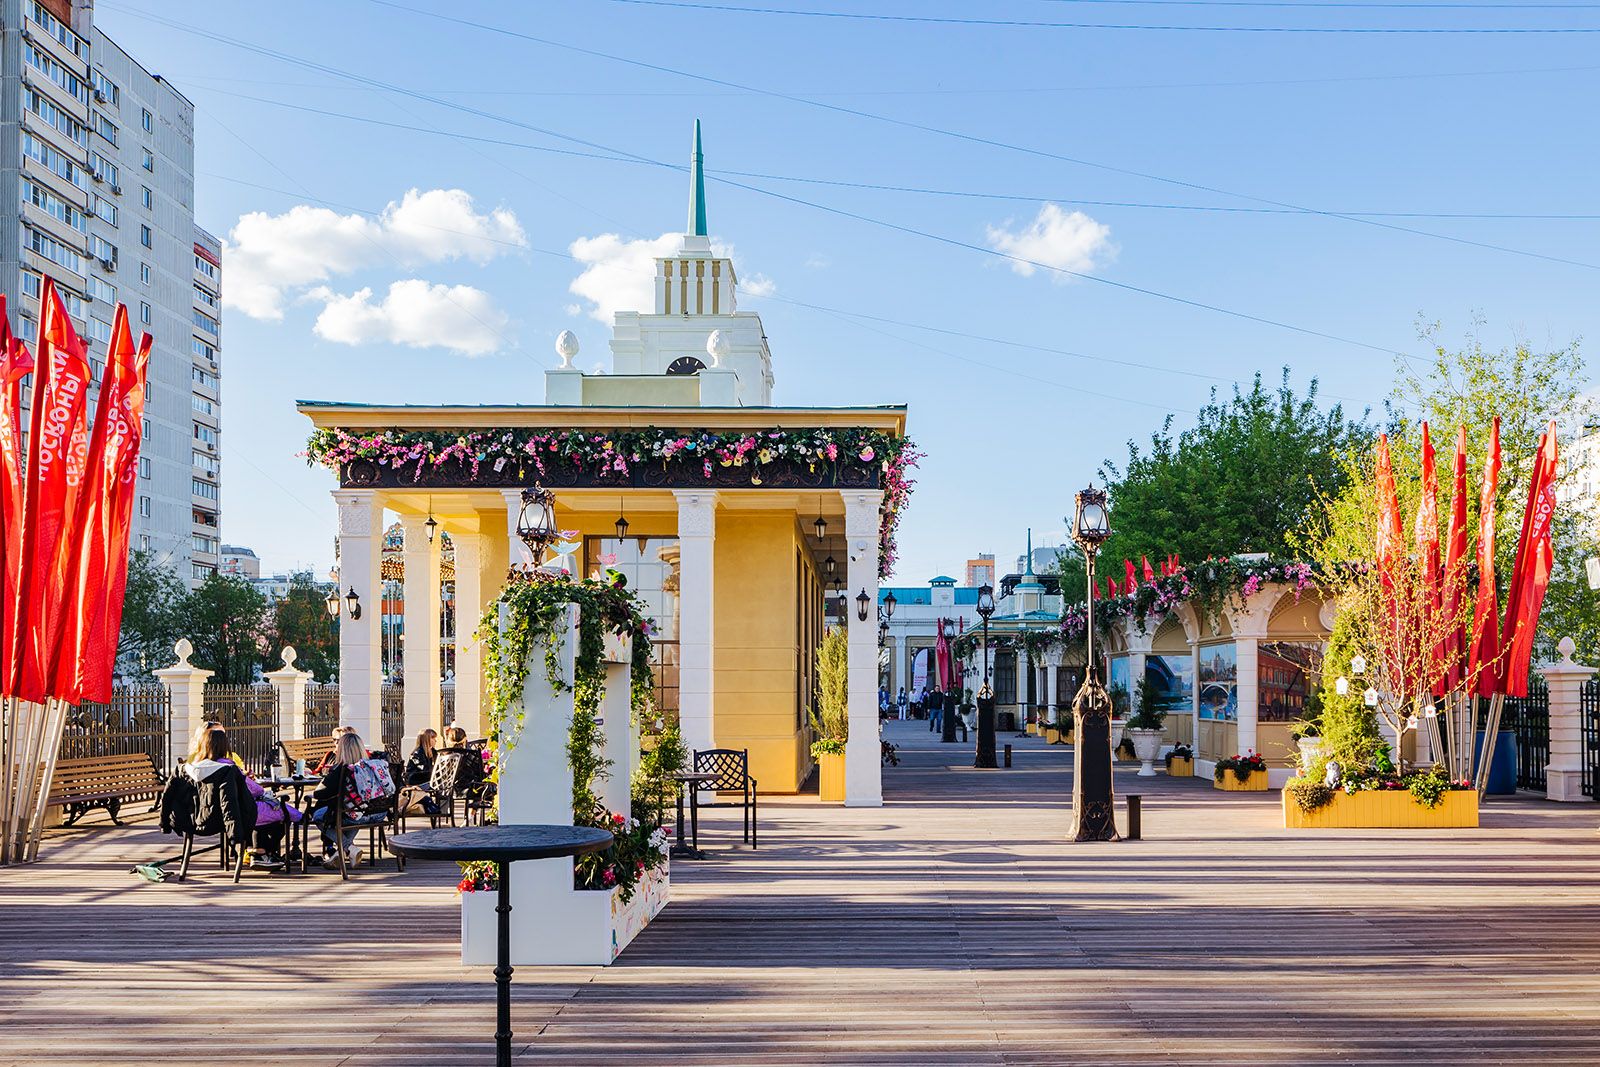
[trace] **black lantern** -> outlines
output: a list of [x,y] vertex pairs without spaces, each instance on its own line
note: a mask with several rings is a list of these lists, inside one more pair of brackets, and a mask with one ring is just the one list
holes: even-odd
[[881,619],[879,627],[879,634],[880,644],[887,644],[890,628],[887,619]]
[[430,545],[434,543],[439,525],[430,512],[425,524],[427,539]]
[[530,552],[534,565],[541,563],[545,549],[556,541],[558,535],[553,510],[554,494],[537,485],[523,490],[521,496],[522,504],[517,523],[517,533]]
[[838,592],[837,598],[839,609],[839,614],[842,619],[846,619],[848,611],[848,597],[841,591]]
[[1076,513],[1074,522],[1073,539],[1087,555],[1093,555],[1110,535],[1109,517],[1106,505],[1107,496],[1103,490],[1096,490],[1092,484],[1076,495]]
[[626,538],[630,523],[629,524],[625,516],[623,505],[623,501],[619,498],[619,516],[614,524],[615,528],[616,536],[619,541]]
[[979,587],[976,608],[976,612],[986,621],[994,614],[995,604],[992,585],[984,584]]
[[884,609],[886,617],[892,619],[897,604],[897,600],[891,590],[885,597],[884,602]]
[[868,595],[863,587],[856,599],[858,610],[858,621],[867,621],[869,608],[871,604],[871,597]]
[[352,585],[345,599],[347,600],[349,614],[352,620],[359,620],[361,616],[361,607],[359,597]]
[[825,573],[829,576],[835,575],[836,567],[836,561],[830,554],[824,561],[824,565]]
[[818,518],[815,520],[814,525],[816,532],[816,536],[819,541],[823,540],[826,536],[827,524],[826,520],[819,514]]
[[336,620],[338,617],[341,609],[340,596],[335,588],[331,589],[324,601],[325,609],[329,617]]

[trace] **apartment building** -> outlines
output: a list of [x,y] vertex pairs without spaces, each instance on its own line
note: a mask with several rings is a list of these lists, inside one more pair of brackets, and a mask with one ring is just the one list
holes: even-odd
[[220,542],[220,244],[194,222],[193,104],[159,75],[153,75],[93,25],[94,0],[0,0],[0,290],[7,294],[15,328],[31,344],[37,341],[38,298],[45,273],[54,279],[89,349],[98,383],[118,302],[128,305],[133,332],[149,331],[156,340],[151,359],[132,544],[150,550],[187,580],[199,580],[218,566]]

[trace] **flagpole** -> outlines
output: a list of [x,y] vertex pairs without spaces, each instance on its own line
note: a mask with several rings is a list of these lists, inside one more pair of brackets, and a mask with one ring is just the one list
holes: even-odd
[[60,746],[68,704],[64,698],[53,698],[45,722],[45,731],[43,739],[43,772],[38,783],[31,823],[26,843],[25,862],[33,862],[36,858],[42,832],[42,827]]
[[1496,693],[1491,699],[1490,707],[1485,727],[1485,737],[1481,761],[1477,773],[1476,784],[1480,802],[1485,795],[1488,775],[1490,771],[1495,750],[1501,713],[1506,696],[1502,693]]
[[20,846],[21,828],[26,811],[26,799],[31,788],[31,767],[33,762],[36,710],[40,706],[31,701],[17,700],[16,705],[20,735],[14,735],[13,752],[15,771],[11,778],[12,802],[6,817],[4,861],[9,864],[22,862],[22,850]]
[[9,856],[10,835],[8,830],[10,813],[13,805],[13,742],[14,720],[17,710],[17,700],[6,694],[0,701],[0,776],[0,833],[0,865],[5,865]]

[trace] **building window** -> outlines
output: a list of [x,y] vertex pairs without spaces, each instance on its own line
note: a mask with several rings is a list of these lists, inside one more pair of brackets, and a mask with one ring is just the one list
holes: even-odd
[[49,53],[37,47],[32,40],[23,39],[23,53],[27,62],[45,74],[52,81],[75,98],[86,107],[89,103],[89,86],[78,78],[74,73],[63,66]]
[[220,310],[220,298],[217,294],[198,284],[194,284],[194,291],[196,298],[202,303],[214,309]]
[[149,172],[153,173],[154,167],[154,160],[153,153],[147,148],[142,150],[141,163],[142,168]]
[[214,445],[217,443],[217,432],[214,428],[198,423],[194,423],[194,435],[195,439],[207,444]]
[[139,473],[141,478],[145,479],[149,479],[151,475],[151,462],[149,457],[140,457],[139,462]]
[[215,501],[219,499],[219,491],[217,486],[197,478],[192,478],[192,494],[203,499]]
[[65,135],[82,148],[88,149],[88,129],[56,105],[52,99],[31,88],[24,88],[24,105],[48,125]]
[[145,224],[141,224],[140,229],[140,242],[142,246],[148,249],[153,247],[153,234],[150,226]]
[[153,132],[153,117],[151,112],[147,109],[141,108],[141,118],[142,128],[147,132]]
[[151,498],[145,494],[138,497],[138,513],[140,517],[149,518],[151,515]]
[[45,258],[77,273],[82,273],[81,253],[30,227],[25,227],[29,242],[24,247]]
[[209,415],[215,415],[215,406],[213,401],[203,396],[196,394],[191,394],[193,410],[202,414]]
[[996,656],[993,670],[994,690],[996,704],[1017,704],[1016,656],[1001,653]]
[[197,309],[193,309],[192,314],[194,326],[214,335],[220,335],[220,326],[218,320]]
[[114,307],[117,302],[117,290],[115,286],[94,275],[89,275],[88,280],[88,294],[91,299],[103,302]]
[[216,363],[217,352],[214,346],[198,338],[192,338],[192,350],[194,355],[213,363]]
[[101,71],[97,69],[90,72],[98,100],[103,103],[108,103],[114,106],[120,106],[120,88]]
[[207,388],[216,389],[220,383],[217,375],[198,366],[191,366],[193,384]]
[[120,171],[117,166],[98,153],[93,153],[91,159],[93,173],[101,182],[109,183],[114,194],[120,193]]
[[149,186],[141,186],[141,198],[142,206],[147,209],[153,209],[153,192]]
[[88,332],[91,338],[98,342],[109,343],[112,336],[112,325],[91,315],[88,320]]
[[115,124],[102,114],[95,112],[92,116],[96,132],[107,141],[113,145],[117,145],[118,141],[119,131]]
[[84,213],[81,209],[60,199],[46,188],[24,178],[21,183],[22,199],[24,203],[30,203],[54,219],[80,232],[86,232],[86,221]]
[[98,235],[90,234],[90,254],[96,258],[110,264],[114,265],[118,257],[118,248]]
[[217,277],[217,266],[205,258],[197,252],[194,257],[195,270],[214,281]]
[[216,568],[210,565],[199,563],[192,563],[192,574],[195,579],[203,581],[216,573]]
[[31,133],[23,131],[23,153],[60,177],[79,187],[88,190],[89,180],[82,167],[67,157],[47,142],[34,137]]
[[29,17],[44,29],[46,33],[78,57],[87,59],[89,51],[88,44],[52,14],[37,0],[30,0],[26,8]]
[[192,543],[194,551],[207,554],[215,554],[217,550],[217,539],[203,534],[192,534]]
[[215,456],[209,453],[196,450],[192,451],[193,463],[194,467],[214,477],[219,473],[219,461]]
[[94,194],[91,202],[93,213],[102,220],[113,226],[118,224],[117,206],[113,202]]
[[146,325],[150,325],[152,320],[152,308],[149,303],[140,301],[140,316],[142,324]]
[[140,278],[142,283],[146,285],[150,285],[150,279],[151,273],[150,268],[150,264],[143,261],[140,265]]

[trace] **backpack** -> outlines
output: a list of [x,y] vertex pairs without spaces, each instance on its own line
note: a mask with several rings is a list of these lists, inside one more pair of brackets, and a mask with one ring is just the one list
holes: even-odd
[[346,794],[351,806],[359,807],[375,801],[395,796],[396,788],[387,761],[369,758],[348,766]]

